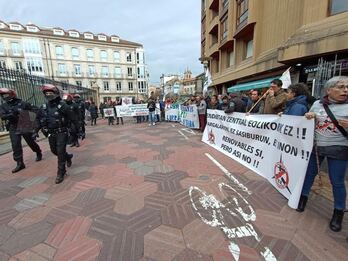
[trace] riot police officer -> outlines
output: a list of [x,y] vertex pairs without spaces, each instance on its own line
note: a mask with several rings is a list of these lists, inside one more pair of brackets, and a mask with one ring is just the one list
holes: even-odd
[[79,115],[79,125],[81,129],[81,138],[84,139],[85,137],[85,105],[79,94],[75,94],[73,95],[74,101],[78,106],[80,112]]
[[80,124],[79,121],[80,115],[79,117],[80,111],[79,106],[74,101],[73,103],[73,98],[71,94],[64,94],[63,97],[63,99],[73,113],[74,121],[75,123],[71,122],[70,123],[69,129],[70,139],[67,143],[72,145],[69,147],[77,146],[75,147],[79,147],[78,135],[80,128],[80,126],[78,125],[74,125],[77,123]]
[[22,136],[28,145],[36,154],[36,161],[40,161],[42,158],[42,154],[41,150],[39,146],[35,141],[33,137],[33,132],[31,133],[27,131],[23,133],[23,131],[18,128],[19,115],[21,112],[26,110],[29,111],[33,109],[30,103],[25,102],[18,98],[14,90],[12,90],[5,88],[0,88],[0,95],[4,102],[0,107],[0,116],[2,120],[6,122],[6,127],[9,132],[13,153],[13,159],[17,162],[17,166],[12,170],[12,173],[15,173],[25,168],[25,165],[23,161],[23,151],[21,141]]
[[69,168],[72,164],[72,160],[73,154],[68,154],[66,151],[66,147],[68,140],[68,132],[69,122],[71,121],[75,124],[77,124],[72,112],[67,104],[61,100],[59,89],[55,86],[50,84],[46,84],[42,86],[42,91],[48,103],[43,104],[40,108],[37,117],[38,122],[38,126],[37,131],[41,129],[44,135],[48,137],[48,139],[51,151],[54,154],[58,157],[58,167],[57,176],[55,182],[57,184],[61,183],[64,179],[66,172],[65,163]]

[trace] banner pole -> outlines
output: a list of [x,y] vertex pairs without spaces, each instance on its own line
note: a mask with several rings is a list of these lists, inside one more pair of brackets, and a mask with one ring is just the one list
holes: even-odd
[[250,113],[256,106],[268,93],[268,91],[266,92],[262,95],[263,96],[259,98],[259,99],[251,108],[247,113]]

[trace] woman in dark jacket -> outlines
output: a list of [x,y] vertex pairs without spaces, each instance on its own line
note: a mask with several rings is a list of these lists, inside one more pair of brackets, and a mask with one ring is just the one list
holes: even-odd
[[90,104],[89,109],[91,116],[91,126],[96,125],[96,120],[98,117],[98,109],[94,102],[91,102],[91,106]]
[[283,114],[288,115],[302,116],[306,113],[308,112],[308,104],[307,99],[308,93],[306,84],[298,83],[297,84],[293,84],[288,87],[287,100],[285,109],[283,113]]

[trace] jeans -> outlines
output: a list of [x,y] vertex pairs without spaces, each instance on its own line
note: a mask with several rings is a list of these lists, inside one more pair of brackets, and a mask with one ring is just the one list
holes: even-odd
[[[328,172],[330,180],[333,190],[334,204],[334,208],[340,210],[344,210],[346,207],[346,195],[345,180],[345,176],[348,160],[340,160],[332,158],[327,157],[328,167]],[[301,194],[308,197],[315,178],[318,173],[318,169],[317,164],[316,155],[312,152],[309,162],[304,183]],[[319,156],[319,166],[323,161],[325,156]]]
[[155,111],[149,111],[149,119],[151,123],[155,123],[156,120],[155,119],[156,115],[155,117]]

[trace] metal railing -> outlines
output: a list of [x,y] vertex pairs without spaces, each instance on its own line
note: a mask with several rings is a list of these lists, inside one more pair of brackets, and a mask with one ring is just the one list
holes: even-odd
[[[80,94],[81,98],[85,100],[90,99],[96,101],[97,97],[96,91],[88,88],[70,84],[69,83],[56,81],[46,78],[32,75],[25,72],[10,69],[0,68],[0,88],[7,88],[14,89],[16,92],[18,97],[25,101],[29,102],[36,106],[41,106],[45,101],[45,100],[40,87],[44,84],[52,84],[56,86],[60,89],[62,93]],[[0,103],[2,103],[1,98]]]

